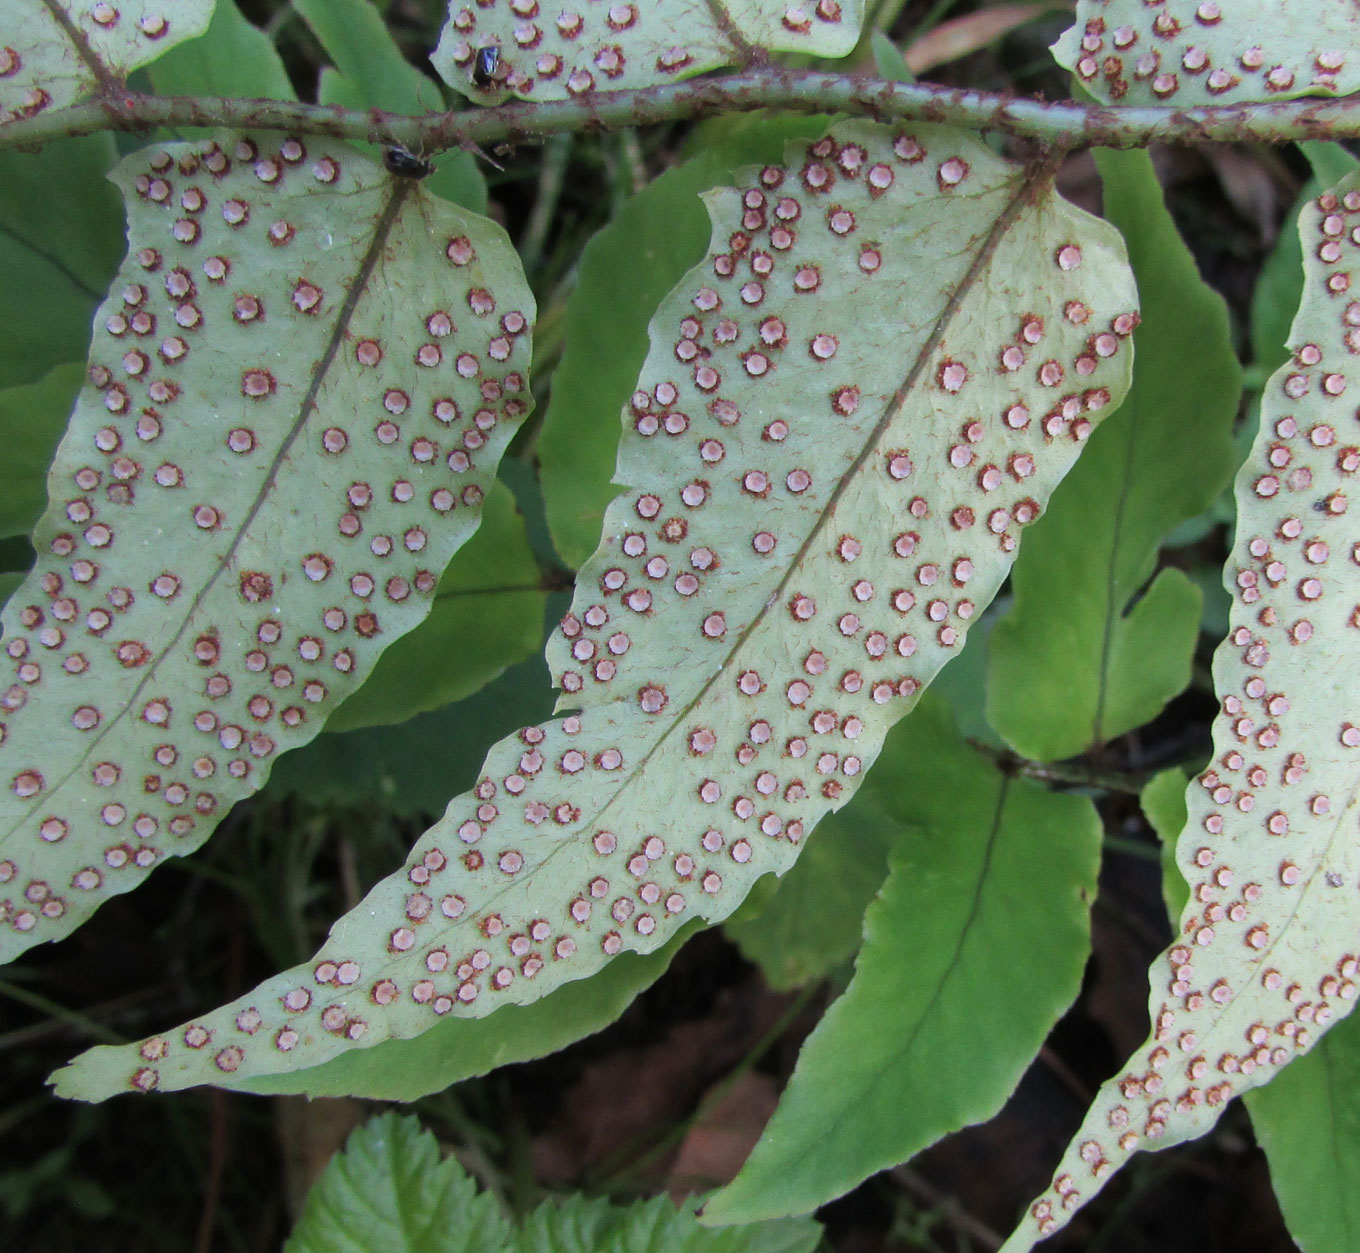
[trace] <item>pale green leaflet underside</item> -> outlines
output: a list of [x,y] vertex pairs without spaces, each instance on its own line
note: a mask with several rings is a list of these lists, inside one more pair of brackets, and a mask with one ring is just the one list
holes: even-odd
[[314,738],[331,710],[367,677],[382,650],[426,616],[443,566],[477,526],[499,455],[530,407],[527,374],[533,301],[501,228],[432,197],[343,145],[266,134],[148,148],[127,159],[114,174],[129,203],[129,254],[96,318],[87,379],[48,478],[50,502],[33,535],[38,561],[1,616],[7,670],[0,692],[0,960],[69,933],[108,896],[134,887],[160,860],[198,848],[233,802],[259,789],[277,754]]
[[204,32],[213,12],[212,0],[75,0],[0,0],[0,125],[73,103],[156,58],[169,48]]
[[564,715],[493,746],[480,781],[418,843],[404,866],[337,924],[315,960],[270,980],[236,1003],[134,1047],[91,1050],[60,1076],[59,1091],[88,1098],[127,1089],[175,1088],[315,1065],[345,1050],[419,1032],[447,1014],[482,1015],[590,974],[617,952],[654,950],[690,919],[727,917],[759,875],[788,869],[817,819],[849,799],[891,724],[907,712],[1003,581],[1020,537],[1091,431],[1126,390],[1136,315],[1132,282],[1115,232],[1055,198],[1047,172],[1011,167],[966,134],[925,126],[902,132],[850,123],[707,200],[715,224],[711,254],[662,304],[651,324],[651,349],[624,421],[618,477],[628,488],[607,510],[601,547],[579,573],[575,602],[547,650]]
[[[330,935],[318,955],[227,1006],[132,1046],[89,1050],[56,1078],[60,1094],[85,1099],[210,1083],[248,1088],[502,1005],[527,1005],[624,953],[655,953],[690,924],[727,919],[760,876],[788,871],[818,820],[849,801],[889,730],[954,654],[1007,575],[1019,542],[1092,431],[1127,391],[1137,302],[1118,233],[1056,199],[1047,166],[1012,167],[959,131],[849,123],[706,198],[714,229],[709,255],[661,304],[650,324],[650,351],[623,419],[615,500],[548,653],[559,715],[492,746],[479,781]],[[96,317],[87,375],[48,480],[50,500],[33,536],[38,560],[0,617],[0,961],[65,934],[167,857],[189,853],[370,675],[382,649],[421,621],[450,557],[476,527],[501,454],[528,410],[533,298],[504,233],[336,143],[264,134],[142,148],[114,172],[129,204],[129,254]],[[1307,287],[1286,366],[1267,385],[1260,435],[1238,483],[1238,538],[1227,567],[1234,617],[1214,669],[1221,705],[1210,766],[1192,785],[1177,860],[1191,887],[1177,940],[1152,968],[1151,1037],[1097,1096],[1080,1133],[1006,1249],[1023,1250],[1063,1225],[1133,1153],[1203,1134],[1233,1096],[1266,1082],[1353,1006],[1360,963],[1359,706],[1349,663],[1360,622],[1360,553],[1348,526],[1360,302],[1350,291],[1360,246],[1360,180],[1350,180],[1302,215]],[[544,10],[536,0],[453,1],[432,62],[451,87],[475,101],[558,100],[674,82],[769,50],[842,57],[855,45],[861,12],[850,0],[609,2]],[[1355,5],[1319,0],[1292,26],[1266,1],[1082,0],[1055,54],[1103,101],[1184,107],[1357,91]],[[210,0],[0,0],[0,126],[121,89],[128,74],[208,26]],[[828,856],[867,856],[847,841]]]
[[[563,7],[541,5],[538,0],[451,0],[448,20],[431,60],[439,74],[457,91],[489,104],[510,96],[535,100],[567,99],[595,92],[647,87],[673,82],[719,67],[746,62],[756,49],[833,57],[845,56],[857,44],[861,15],[859,0],[738,0],[729,6],[714,0],[575,0]],[[480,49],[496,49],[494,74],[486,78],[477,72],[477,55]]]
[[1289,339],[1294,358],[1271,378],[1263,397],[1260,432],[1237,482],[1237,541],[1224,569],[1234,601],[1228,638],[1215,656],[1215,684],[1221,703],[1210,766],[1187,789],[1188,817],[1176,857],[1191,890],[1177,940],[1150,970],[1152,1037],[1101,1090],[1044,1196],[1006,1247],[1019,1251],[1060,1226],[1134,1152],[1197,1137],[1214,1125],[1230,1098],[1267,1081],[1353,1008],[1360,964],[1360,849],[1353,834],[1360,805],[1360,697],[1354,681],[1353,655],[1360,624],[1360,557],[1349,512],[1360,455],[1355,445],[1353,360],[1360,334],[1360,302],[1352,296],[1351,279],[1360,251],[1351,233],[1360,222],[1360,179],[1351,178],[1304,210],[1300,220],[1306,278],[1303,300]]
[[1338,96],[1360,89],[1360,17],[1352,0],[1316,0],[1300,8],[1296,20],[1282,17],[1282,5],[1270,0],[1078,0],[1075,23],[1053,46],[1054,55],[1092,94],[1113,104],[1165,104],[1179,108],[1313,95]]

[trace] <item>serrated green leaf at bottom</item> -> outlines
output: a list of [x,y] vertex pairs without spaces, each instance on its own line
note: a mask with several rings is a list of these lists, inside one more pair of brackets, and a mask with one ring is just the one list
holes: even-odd
[[693,1202],[687,1200],[680,1211],[664,1196],[622,1207],[614,1206],[605,1201],[573,1197],[559,1203],[545,1203],[527,1218],[514,1253],[810,1253],[819,1246],[820,1227],[808,1219],[778,1220],[727,1230],[713,1230],[702,1227],[692,1215]]
[[738,1231],[713,1232],[698,1225],[692,1214],[661,1197],[624,1207],[578,1195],[541,1204],[518,1229],[501,1213],[493,1197],[479,1190],[454,1157],[442,1158],[437,1140],[414,1119],[387,1112],[356,1130],[314,1186],[284,1253],[812,1253],[820,1238],[820,1226],[807,1220],[765,1224]]
[[505,1247],[506,1223],[493,1196],[479,1191],[454,1158],[442,1159],[436,1137],[420,1128],[418,1120],[387,1112],[355,1131],[313,1186],[297,1225],[284,1247],[287,1253],[484,1253]]

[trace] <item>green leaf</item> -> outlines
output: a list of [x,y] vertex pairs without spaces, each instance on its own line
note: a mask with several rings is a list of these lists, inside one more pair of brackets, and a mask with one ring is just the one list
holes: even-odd
[[1352,430],[1354,397],[1347,395],[1360,303],[1347,294],[1360,246],[1348,233],[1360,210],[1360,175],[1310,204],[1300,221],[1305,269],[1304,297],[1291,334],[1292,360],[1274,375],[1264,391],[1259,435],[1237,481],[1238,527],[1224,577],[1235,598],[1228,637],[1215,656],[1214,679],[1221,704],[1210,767],[1190,785],[1177,861],[1191,888],[1176,942],[1151,966],[1149,1010],[1154,1034],[1100,1090],[1045,1194],[1036,1201],[1005,1249],[1021,1250],[1060,1226],[1136,1151],[1175,1143],[1207,1132],[1232,1097],[1269,1081],[1293,1058],[1307,1053],[1354,1005],[1360,961],[1360,844],[1353,833],[1360,804],[1360,715],[1352,672],[1360,579],[1347,503],[1360,462],[1360,449],[1342,442]]
[[319,103],[346,108],[365,108],[367,103],[366,96],[362,85],[349,80],[338,70],[331,66],[324,66],[319,70],[317,97]]
[[411,1039],[391,1039],[373,1048],[347,1051],[312,1069],[257,1076],[245,1082],[223,1084],[234,1089],[265,1094],[304,1094],[312,1098],[350,1095],[382,1100],[411,1101],[505,1065],[542,1057],[599,1031],[615,1021],[641,993],[659,979],[695,928],[691,927],[678,932],[664,948],[649,954],[626,953],[590,980],[568,983],[532,1004],[507,1006],[490,1019],[444,1018],[431,1029]]
[[1162,892],[1169,919],[1174,927],[1180,918],[1188,900],[1189,888],[1176,862],[1177,839],[1186,822],[1186,776],[1180,769],[1172,768],[1158,773],[1142,789],[1139,798],[1143,813],[1159,838],[1161,848]]
[[[1308,161],[1314,178],[1321,185],[1316,188],[1316,195],[1333,186],[1360,168],[1360,160],[1346,149],[1341,143],[1317,140],[1303,140],[1296,145]],[[1294,232],[1286,230],[1281,235],[1293,234]]]
[[1290,1233],[1303,1253],[1328,1253],[1360,1247],[1360,1195],[1354,1183],[1360,1176],[1360,1019],[1351,1016],[1332,1029],[1309,1054],[1288,1067],[1267,1086],[1253,1090],[1245,1098],[1258,1141],[1269,1162],[1272,1186]]
[[121,9],[110,2],[76,5],[52,3],[48,0],[0,0],[0,30],[4,31],[5,45],[0,47],[0,125],[64,106],[98,92],[105,81],[122,81],[133,70],[154,60],[174,45],[199,35],[208,27],[214,0],[177,0],[172,4],[127,4]]
[[960,733],[975,745],[984,745],[999,751],[1006,751],[1006,745],[988,721],[986,715],[986,680],[989,666],[991,637],[997,623],[1003,620],[1011,605],[1011,597],[1000,595],[971,629],[964,651],[938,677],[934,686],[935,693],[949,704]]
[[960,739],[942,702],[931,700],[893,735],[856,805],[875,810],[898,829],[887,881],[865,915],[864,938],[853,980],[808,1039],[775,1114],[741,1173],[705,1206],[705,1221],[719,1224],[809,1212],[877,1171],[905,1160],[948,1133],[993,1115],[1012,1092],[1054,1023],[1077,995],[1089,945],[1089,913],[1099,864],[1101,825],[1091,801],[1004,775]]
[[[648,348],[648,319],[660,301],[704,254],[709,226],[699,193],[728,179],[740,165],[779,160],[789,139],[815,136],[825,129],[825,120],[783,117],[751,119],[697,156],[664,173],[630,199],[586,247],[581,258],[578,281],[567,305],[564,354],[555,372],[540,437],[541,478],[548,520],[555,547],[570,567],[580,567],[596,549],[604,512],[616,493],[614,479],[620,424],[633,418],[627,407]],[[620,422],[607,417],[622,412]]]
[[493,1196],[479,1191],[454,1157],[443,1158],[435,1137],[421,1128],[418,1120],[388,1111],[352,1132],[343,1151],[335,1156],[309,1192],[302,1215],[284,1247],[286,1253],[478,1253],[505,1248],[511,1232]]
[[0,344],[0,388],[36,382],[55,367],[86,356],[93,315],[117,268],[124,249],[119,197],[105,176],[118,157],[112,135],[102,135],[50,141],[37,154],[0,150],[0,317],[6,332]]
[[22,584],[26,576],[23,572],[2,572],[0,576],[0,610],[13,594]]
[[1355,46],[1355,10],[1350,0],[1312,0],[1286,19],[1275,0],[1236,0],[1231,4],[1204,4],[1197,0],[1164,0],[1151,6],[1144,0],[1078,0],[1074,23],[1053,46],[1054,56],[1098,99],[1127,106],[1155,104],[1183,109],[1260,100],[1282,100],[1306,95],[1343,96],[1360,89],[1360,61],[1350,54]]
[[381,726],[334,734],[328,731],[280,759],[269,777],[268,790],[272,795],[298,794],[312,802],[362,806],[376,801],[399,814],[439,814],[451,796],[475,784],[485,744],[550,716],[552,705],[546,669],[540,656],[510,668],[502,677],[467,698],[395,726]]
[[0,465],[0,538],[28,534],[47,502],[46,473],[55,449],[65,429],[67,416],[84,379],[84,366],[78,363],[58,366],[37,383],[0,391],[0,438],[7,453]]
[[381,15],[370,0],[291,0],[292,7],[301,15],[339,71],[360,93],[370,106],[395,112],[415,114],[444,108],[438,87],[406,61]]
[[863,914],[886,878],[888,850],[899,827],[861,792],[843,811],[829,815],[821,822],[793,868],[780,881],[767,903],[751,917],[733,917],[724,930],[746,958],[759,966],[767,984],[775,991],[787,991],[825,977],[853,957],[859,949]]
[[[1150,160],[1144,152],[1097,154],[1106,192],[1106,216],[1123,230],[1143,293],[1141,322],[1133,338],[1140,367],[1127,400],[1097,435],[1030,539],[1013,575],[1015,606],[991,636],[988,684],[988,720],[1018,752],[1038,760],[1070,757],[1148,721],[1187,685],[1199,626],[1200,595],[1180,571],[1164,570],[1149,585],[1161,541],[1177,524],[1209,507],[1232,470],[1231,428],[1241,383],[1222,300],[1203,283],[1164,206]],[[1115,341],[1099,330],[1091,337],[1095,352]]]
[[[620,478],[632,486],[606,512],[602,547],[580,571],[573,606],[547,648],[563,714],[492,747],[480,779],[417,844],[404,865],[335,926],[318,956],[186,1027],[128,1048],[91,1050],[61,1074],[61,1092],[85,1096],[315,1065],[349,1048],[420,1033],[445,1014],[479,1017],[593,973],[619,952],[656,950],[691,918],[726,919],[761,875],[786,871],[819,818],[848,801],[891,726],[965,640],[969,624],[1004,579],[1021,536],[1094,427],[1128,386],[1124,339],[1110,358],[1090,351],[1093,328],[1131,325],[1133,289],[1116,232],[1056,199],[1045,167],[1013,168],[963,132],[850,124],[707,198],[715,225],[711,255],[661,304],[619,455]],[[1013,373],[995,366],[1035,322],[1043,332]],[[729,243],[741,223],[749,250]]]
[[455,1253],[749,1253],[812,1253],[820,1239],[820,1227],[809,1220],[775,1223],[738,1231],[714,1232],[700,1227],[693,1216],[660,1197],[623,1207],[577,1195],[541,1204],[518,1229],[502,1215],[493,1197],[479,1191],[454,1157],[442,1158],[437,1140],[413,1118],[385,1112],[355,1131],[313,1187],[300,1220],[285,1247],[285,1253]]
[[329,731],[347,731],[370,725],[396,723],[466,697],[539,649],[546,601],[536,560],[529,548],[524,524],[508,488],[496,481],[487,492],[480,529],[455,556],[436,587],[431,610],[423,622],[384,653],[367,681],[327,720]]
[[[292,5],[318,39],[336,68],[322,68],[319,102],[355,108],[372,108],[413,115],[442,110],[445,106],[438,86],[406,60],[382,17],[370,0],[292,0]],[[425,189],[477,213],[486,213],[487,187],[472,153],[455,149],[438,158],[435,172],[424,181]]]
[[[782,0],[714,0],[679,11],[656,4],[594,4],[522,15],[525,6],[464,4],[464,0],[449,0],[449,19],[430,58],[438,74],[455,90],[482,103],[498,103],[510,96],[539,101],[574,98],[590,92],[643,88],[681,80],[718,67],[749,62],[756,51],[789,52],[820,57],[843,57],[855,47],[863,14],[859,0],[819,0],[807,7]],[[473,76],[477,50],[495,46],[499,54],[493,76],[483,83]]]
[[368,677],[381,650],[426,616],[441,568],[475,529],[500,453],[530,407],[526,381],[533,301],[503,231],[390,176],[350,149],[322,142],[242,137],[141,150],[116,171],[128,200],[130,254],[98,315],[87,380],[51,471],[52,499],[33,536],[39,560],[1,619],[13,668],[0,696],[0,955],[67,934],[111,894],[130,890],[162,859],[196,849],[233,801],[261,787],[276,754],[313,737],[338,699]]
[[871,32],[870,43],[876,72],[881,78],[906,83],[915,83],[916,76],[908,65],[902,52],[883,30],[876,29]]
[[148,70],[156,92],[166,95],[199,96],[238,96],[291,101],[297,99],[283,62],[268,35],[245,18],[234,0],[217,0],[206,33],[172,49]]

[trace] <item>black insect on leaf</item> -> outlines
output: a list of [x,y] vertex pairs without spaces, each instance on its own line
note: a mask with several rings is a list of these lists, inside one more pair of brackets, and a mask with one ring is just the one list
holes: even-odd
[[500,51],[498,46],[490,45],[477,49],[473,66],[472,77],[475,86],[485,89],[494,84],[499,66]]
[[432,163],[412,153],[401,145],[393,145],[384,149],[383,158],[384,165],[388,172],[398,177],[420,180],[429,176],[435,169]]

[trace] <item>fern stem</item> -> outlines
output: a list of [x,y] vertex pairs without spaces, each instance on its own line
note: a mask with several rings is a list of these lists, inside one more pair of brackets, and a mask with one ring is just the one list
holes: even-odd
[[216,97],[186,98],[118,91],[0,126],[0,149],[33,146],[55,138],[110,130],[145,132],[157,127],[213,126],[269,129],[395,144],[426,153],[487,145],[537,142],[564,133],[618,129],[727,113],[771,109],[815,113],[841,113],[888,122],[927,121],[1013,135],[1060,149],[1142,146],[1155,139],[1162,144],[1360,138],[1360,97],[1297,100],[1183,109],[1051,103],[1001,94],[853,76],[769,67],[646,89],[596,93],[586,98],[538,103],[518,102],[415,116],[295,102]]
[[125,1038],[88,1015],[76,1010],[70,1009],[40,994],[8,980],[0,980],[0,996],[21,1003],[106,1044],[118,1045],[126,1042]]

